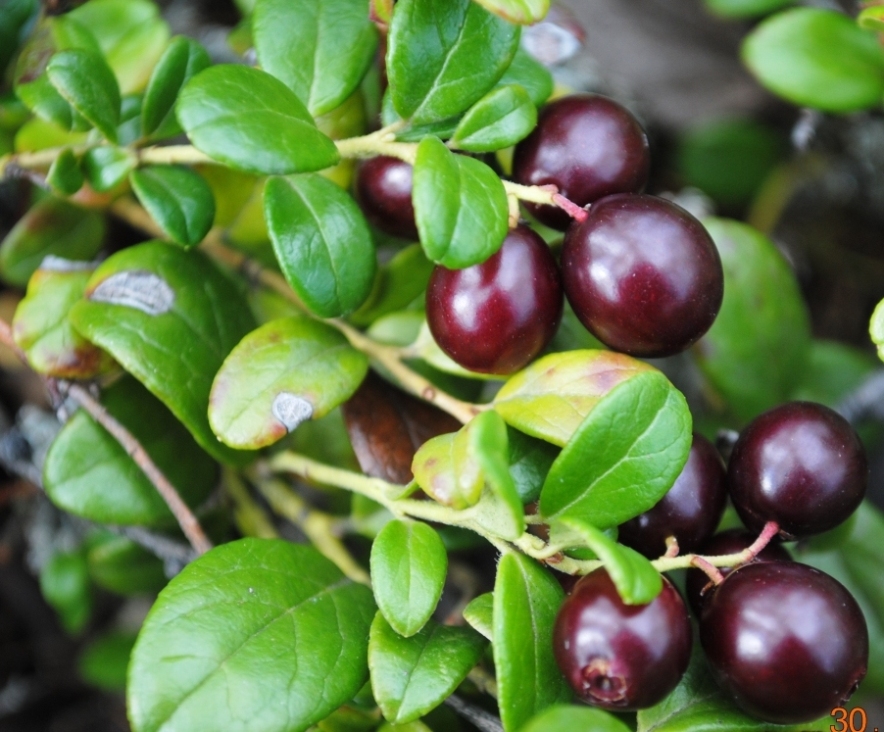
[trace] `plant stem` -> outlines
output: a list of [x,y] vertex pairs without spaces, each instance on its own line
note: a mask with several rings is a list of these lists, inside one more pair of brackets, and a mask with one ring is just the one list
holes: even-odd
[[224,484],[225,490],[235,504],[234,511],[235,523],[242,533],[247,536],[272,539],[280,537],[271,520],[250,494],[247,486],[236,471],[225,467],[224,474]]

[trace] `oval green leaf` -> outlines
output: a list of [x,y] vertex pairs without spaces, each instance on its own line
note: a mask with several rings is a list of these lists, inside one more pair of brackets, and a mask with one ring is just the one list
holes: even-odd
[[388,38],[387,70],[394,106],[400,116],[417,124],[444,120],[459,114],[481,98],[499,79],[511,62],[518,46],[519,28],[491,14],[470,0],[400,0],[396,5]]
[[215,213],[214,197],[209,186],[199,174],[183,166],[155,165],[133,171],[130,175],[130,183],[139,200],[154,220],[173,241],[185,247],[196,245],[205,237],[212,225]]
[[[62,428],[48,451],[43,470],[45,490],[54,504],[65,511],[98,523],[129,525],[169,525],[174,522],[171,513],[153,485],[123,447],[85,412],[79,410]],[[207,497],[215,486],[218,471],[215,462],[201,450],[187,431],[162,404],[133,379],[124,379],[104,391],[101,402],[113,416],[136,437],[161,471],[179,491],[185,502],[194,507]]]
[[235,284],[198,250],[186,251],[177,246],[158,242],[149,242],[119,251],[99,266],[88,284],[84,299],[72,308],[71,319],[76,329],[88,339],[110,353],[123,367],[137,378],[180,419],[206,451],[222,462],[239,463],[252,458],[249,454],[238,453],[219,442],[209,425],[208,410],[212,380],[230,351],[256,325],[246,300]]
[[548,708],[534,717],[522,728],[521,732],[561,732],[565,730],[583,730],[595,732],[630,732],[631,728],[614,715],[598,709],[592,709],[584,706],[566,705],[557,705]]
[[68,633],[76,635],[85,628],[92,612],[93,602],[85,555],[82,549],[68,552],[60,552],[53,554],[43,567],[40,574],[40,586],[42,594],[58,615],[62,625]]
[[111,592],[124,596],[152,595],[160,591],[167,582],[162,560],[126,537],[106,534],[92,544],[88,551],[87,558],[90,577],[97,585]]
[[57,198],[48,197],[35,204],[15,225],[0,245],[0,276],[9,284],[24,287],[46,256],[50,255],[76,261],[88,261],[94,258],[102,246],[105,232],[105,220],[98,211],[84,209]]
[[218,438],[226,444],[241,449],[253,449],[274,443],[309,419],[318,419],[349,398],[358,387],[367,372],[368,362],[365,355],[353,348],[339,331],[330,326],[303,316],[294,316],[273,321],[250,333],[235,347],[217,372],[212,386],[208,411],[210,424]]
[[173,112],[179,92],[193,76],[211,65],[211,60],[203,46],[195,40],[184,36],[176,36],[170,42],[153,71],[145,92],[141,113],[143,133],[159,139],[176,136],[182,131]]
[[49,80],[63,98],[81,115],[97,128],[109,142],[117,142],[117,126],[119,122],[121,102],[120,91],[113,73],[100,53],[86,49],[73,49],[59,52],[52,57],[47,66],[47,73]]
[[454,147],[472,152],[491,152],[514,145],[528,135],[537,124],[537,111],[526,90],[517,84],[497,87],[468,110],[458,125],[450,141]]
[[423,523],[392,520],[382,529],[372,544],[370,570],[375,597],[379,610],[390,625],[400,636],[411,637],[421,630],[432,615],[441,596],[447,572],[448,561],[445,547],[436,530]]
[[46,181],[53,189],[63,196],[71,196],[81,189],[85,179],[79,160],[70,148],[62,151],[53,162],[47,174]]
[[470,628],[441,625],[433,621],[428,622],[420,632],[410,638],[404,638],[395,632],[379,611],[371,627],[369,645],[369,664],[373,694],[386,719],[395,725],[414,721],[439,705],[453,692],[479,660],[486,645],[486,640]]
[[108,192],[112,191],[122,184],[137,164],[137,159],[134,153],[129,149],[105,145],[91,148],[83,155],[83,167],[87,181],[93,189],[99,192]]
[[379,268],[370,294],[363,304],[348,319],[357,326],[367,326],[385,315],[404,309],[424,293],[434,265],[427,259],[420,245],[414,244],[406,247],[394,255],[386,264]]
[[495,397],[494,408],[510,425],[530,435],[563,447],[603,396],[619,384],[636,376],[654,370],[649,364],[623,354],[608,351],[579,350],[552,354],[538,360],[510,378]]
[[524,25],[531,25],[540,21],[545,17],[549,10],[551,0],[473,0],[491,12],[509,22]]
[[482,493],[485,477],[479,462],[470,444],[468,425],[455,433],[442,434],[427,441],[417,450],[412,463],[412,470],[415,480],[424,491],[438,502],[459,509],[464,509],[477,503]]
[[474,598],[463,609],[463,616],[467,623],[483,636],[489,640],[493,640],[493,593],[487,592]]
[[317,116],[336,108],[356,89],[372,61],[377,45],[377,31],[370,19],[368,0],[257,0],[252,18],[252,29],[257,56],[262,68],[285,83],[303,102],[312,115]]
[[322,318],[337,317],[353,311],[363,303],[371,291],[377,265],[373,241],[366,220],[352,197],[322,175],[303,175],[284,178],[271,178],[267,183],[264,194],[264,207],[267,224],[276,255],[287,281],[311,310]]
[[723,17],[732,18],[743,18],[766,15],[791,5],[795,4],[795,0],[705,0],[706,6],[714,13]]
[[511,553],[503,556],[498,565],[493,596],[493,648],[498,688],[498,705],[505,732],[516,732],[535,715],[551,705],[570,701],[572,693],[560,671],[554,657],[552,639],[553,627],[564,593],[557,581],[533,560],[523,555]]
[[705,219],[704,224],[714,240],[722,261],[725,279],[725,295],[716,321],[693,350],[705,375],[740,420],[747,420],[789,398],[806,362],[810,345],[810,325],[808,312],[795,276],[785,259],[769,239],[747,225],[726,219]]
[[653,507],[672,486],[686,462],[691,444],[692,418],[685,399],[660,372],[654,371],[638,375],[615,387],[595,406],[553,464],[541,492],[540,512],[550,520],[572,517],[602,529],[617,525]]
[[73,379],[89,379],[108,369],[114,363],[108,355],[79,335],[68,320],[69,311],[81,298],[93,269],[93,265],[47,257],[29,281],[26,297],[18,304],[12,326],[14,339],[27,356],[30,367],[39,373],[58,378]]
[[884,91],[884,52],[874,32],[861,29],[852,18],[839,12],[814,8],[798,8],[776,14],[759,25],[743,42],[742,59],[763,85],[775,93],[794,103],[827,111],[845,113],[880,105]]
[[462,268],[484,261],[499,249],[508,230],[508,207],[506,193],[499,177],[486,165],[475,159],[452,153],[437,137],[426,137],[418,146],[414,167],[412,197],[421,244],[431,260],[450,269]]
[[175,729],[191,732],[211,732],[238,727],[255,732],[302,731],[353,698],[367,680],[367,637],[375,609],[369,589],[346,578],[333,564],[313,548],[277,540],[245,539],[217,547],[186,567],[160,594],[143,625],[132,655],[127,693],[129,716],[134,732],[156,732]]
[[[871,317],[869,329],[872,342],[877,346],[879,359],[884,360],[884,299],[875,308]],[[2,256],[2,249],[0,249],[0,256]]]
[[237,65],[217,65],[204,70],[191,79],[181,92],[177,104],[177,118],[195,147],[207,155],[232,167],[249,172],[269,174],[287,174],[319,170],[336,164],[340,158],[334,143],[317,129],[312,117],[297,96],[279,80],[264,71]]
[[632,605],[648,604],[662,591],[662,577],[647,558],[630,548],[617,543],[603,532],[581,520],[566,517],[559,520],[565,527],[577,533],[601,561],[618,591],[625,604]]
[[860,27],[867,30],[871,30],[881,33],[884,29],[884,9],[880,6],[870,6],[862,9],[857,17],[857,22]]
[[512,62],[498,82],[498,86],[509,85],[518,85],[525,89],[535,106],[539,107],[545,103],[552,93],[554,85],[553,79],[549,70],[526,51],[520,47],[517,51]]

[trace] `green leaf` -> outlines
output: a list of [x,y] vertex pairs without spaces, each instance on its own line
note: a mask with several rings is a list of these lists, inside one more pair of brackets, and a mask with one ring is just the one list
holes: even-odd
[[467,623],[482,635],[490,641],[493,641],[493,593],[487,592],[472,599],[463,609],[463,616]]
[[388,38],[387,70],[394,106],[399,115],[416,123],[434,122],[453,117],[468,108],[485,94],[502,75],[512,60],[518,46],[519,28],[493,15],[469,0],[400,0],[396,5]]
[[437,502],[459,509],[464,509],[478,502],[484,486],[484,476],[475,455],[470,449],[469,433],[465,427],[457,432],[439,435],[427,441],[417,450],[412,463],[412,470],[415,480],[421,488]]
[[321,317],[337,317],[355,310],[370,294],[376,269],[376,256],[370,231],[363,215],[352,197],[335,184],[322,176],[315,174],[269,179],[264,194],[265,217],[276,255],[287,281],[311,310]]
[[81,189],[85,179],[80,165],[80,161],[70,148],[62,151],[52,163],[48,172],[46,180],[49,185],[62,196],[71,196]]
[[[99,523],[129,525],[171,525],[173,520],[171,513],[153,485],[122,446],[84,411],[78,411],[61,429],[48,451],[43,470],[45,489],[53,503],[67,512]],[[217,480],[217,466],[198,446],[189,434],[164,406],[132,379],[124,379],[102,392],[102,403],[113,416],[136,437],[162,472],[179,491],[186,503],[195,508],[210,494]]]
[[164,50],[169,38],[168,27],[160,15],[158,6],[149,0],[91,0],[70,12],[68,16],[88,28],[97,40],[103,54],[115,74],[123,94],[142,91],[147,83],[153,69]]
[[433,269],[433,264],[428,260],[419,244],[414,244],[406,247],[394,255],[391,260],[378,270],[371,292],[363,304],[348,319],[357,326],[367,326],[384,316],[406,308],[424,292]]
[[448,563],[446,550],[437,532],[425,523],[394,520],[386,524],[372,543],[370,570],[376,602],[385,619],[400,636],[411,637],[421,630],[432,615],[441,596],[446,576]]
[[153,70],[145,92],[141,115],[144,133],[158,139],[172,137],[182,132],[174,114],[174,108],[179,92],[193,76],[211,65],[210,56],[199,42],[184,36],[176,36],[171,41]]
[[148,615],[134,649],[129,671],[128,710],[134,732],[153,732],[176,729],[191,732],[215,732],[237,728],[258,732],[300,731],[317,722],[354,697],[367,679],[367,635],[375,611],[370,590],[345,578],[333,564],[313,548],[277,540],[245,539],[217,547],[186,567],[163,591]]
[[91,379],[109,368],[113,362],[108,355],[79,335],[67,319],[72,306],[81,299],[93,269],[92,265],[48,257],[30,279],[26,296],[18,305],[12,325],[14,341],[27,354],[29,366],[39,373],[58,378],[73,379]]
[[764,86],[793,103],[838,113],[850,112],[880,105],[884,89],[884,52],[874,32],[861,29],[852,18],[839,12],[812,8],[798,8],[776,14],[759,25],[743,42],[742,59]]
[[140,202],[165,233],[175,242],[186,247],[197,245],[205,237],[212,225],[215,213],[215,203],[211,189],[199,174],[183,166],[155,165],[133,171],[130,175],[130,182]]
[[414,166],[412,197],[421,244],[431,260],[450,269],[462,268],[484,261],[499,249],[508,230],[508,212],[506,192],[498,176],[486,165],[475,159],[453,153],[436,137],[425,137],[419,145]]
[[254,320],[244,297],[231,280],[200,252],[158,242],[149,242],[125,249],[113,255],[96,270],[87,287],[86,298],[74,307],[71,313],[72,323],[85,337],[111,354],[123,367],[137,378],[181,420],[203,448],[220,461],[238,463],[251,459],[251,455],[235,452],[220,443],[210,428],[207,414],[212,380],[230,351],[254,325]]
[[480,659],[486,643],[485,639],[470,628],[441,625],[431,620],[419,633],[409,638],[398,635],[379,611],[371,627],[369,645],[369,664],[373,694],[386,719],[394,724],[402,724],[416,720],[443,702],[466,677],[470,670]]
[[232,350],[215,376],[209,404],[209,421],[218,438],[228,445],[242,449],[253,449],[274,443],[308,419],[318,419],[349,398],[358,387],[367,372],[368,362],[364,355],[352,347],[337,329],[304,316],[294,316],[273,321],[250,333]]
[[95,583],[106,590],[125,596],[151,595],[160,591],[165,585],[167,581],[162,560],[126,537],[107,534],[100,538],[89,550],[87,556],[88,567],[90,576]]
[[91,148],[83,155],[83,166],[87,181],[94,190],[102,193],[113,191],[123,184],[126,178],[137,165],[137,158],[131,150],[113,146],[100,146]]
[[684,398],[661,373],[654,371],[638,375],[612,389],[597,405],[581,425],[553,464],[542,490],[540,500],[540,512],[550,520],[573,517],[602,529],[617,525],[653,507],[672,486],[686,462],[692,439],[692,423],[690,411]]
[[58,198],[48,197],[35,204],[15,225],[0,245],[0,276],[9,284],[24,287],[46,256],[50,255],[78,261],[89,261],[97,254],[102,245],[105,233],[104,217],[98,211],[83,209]]
[[117,126],[119,122],[121,101],[120,91],[113,73],[100,53],[84,49],[74,49],[56,53],[49,62],[46,69],[49,80],[63,98],[81,115],[100,131],[105,138],[111,142],[117,142]]
[[527,136],[537,124],[537,111],[526,90],[518,85],[498,86],[470,108],[461,120],[450,142],[454,147],[473,152],[492,152],[515,144]]
[[89,684],[109,691],[121,693],[125,691],[127,671],[131,653],[136,637],[133,633],[111,632],[100,637],[88,645],[81,656],[78,663],[80,676]]
[[806,723],[794,725],[777,725],[750,717],[741,712],[724,694],[715,683],[698,643],[694,643],[691,664],[674,691],[657,705],[637,712],[638,732],[829,732],[833,718],[829,717],[816,723]]
[[796,0],[705,0],[706,6],[714,13],[723,17],[732,18],[745,18],[769,14],[793,4]]
[[884,9],[880,6],[871,6],[862,9],[857,17],[857,22],[860,28],[880,32],[884,31]]
[[528,434],[563,447],[603,397],[616,386],[640,374],[655,370],[650,365],[626,355],[607,351],[579,350],[549,355],[536,361],[510,378],[499,391],[493,402],[494,408],[510,425]]
[[[878,348],[878,355],[881,360],[884,360],[884,299],[876,307],[872,315],[870,323],[870,336],[872,341]],[[0,247],[0,264],[2,264],[3,249]]]
[[257,0],[252,22],[255,49],[262,68],[285,83],[302,101],[313,116],[321,115],[335,108],[355,91],[373,59],[377,45],[377,30],[369,18],[369,4],[367,0]]
[[510,553],[503,556],[498,565],[493,597],[493,647],[498,689],[498,705],[505,732],[515,732],[539,712],[552,705],[569,701],[572,694],[559,669],[553,654],[552,635],[554,622],[564,596],[563,590],[549,572],[525,555]]
[[287,174],[319,170],[336,164],[340,158],[334,143],[317,129],[312,117],[297,96],[280,81],[263,71],[238,65],[217,65],[204,70],[191,79],[181,92],[177,104],[178,120],[196,148],[209,156],[232,167],[249,172],[269,174]]
[[576,730],[598,732],[630,732],[630,728],[614,715],[598,709],[592,709],[585,706],[557,705],[548,708],[534,717],[522,728],[520,732],[561,732],[565,730]]
[[549,10],[551,0],[473,0],[491,12],[509,22],[524,25],[531,25],[540,21],[545,17]]
[[546,67],[520,47],[517,51],[512,62],[498,82],[499,86],[516,84],[524,88],[535,106],[539,107],[545,103],[552,93],[554,85],[552,75]]
[[546,442],[530,437],[515,429],[507,428],[509,451],[509,471],[513,479],[516,490],[523,505],[536,501],[539,497],[541,489],[551,466],[560,452],[556,447]]
[[807,356],[810,343],[809,316],[796,279],[787,262],[769,239],[747,225],[724,219],[705,219],[704,224],[714,240],[721,257],[725,278],[724,299],[716,321],[694,349],[701,369],[740,419],[747,420],[786,400],[800,375]]
[[629,547],[619,544],[597,528],[577,519],[571,518],[563,518],[559,520],[567,528],[579,534],[588,546],[602,562],[624,603],[630,605],[642,605],[650,602],[659,595],[663,587],[661,575],[645,557]]
[[839,342],[815,339],[811,342],[809,352],[799,381],[793,385],[793,389],[790,395],[791,400],[813,401],[834,408],[866,379],[876,369],[875,357],[865,351]]
[[59,552],[53,554],[40,571],[40,585],[43,596],[58,614],[64,629],[71,634],[76,634],[83,630],[90,617],[93,604],[85,556],[83,551]]
[[18,47],[22,31],[38,6],[37,0],[6,0],[0,7],[0,77],[5,72],[7,65],[13,57]]

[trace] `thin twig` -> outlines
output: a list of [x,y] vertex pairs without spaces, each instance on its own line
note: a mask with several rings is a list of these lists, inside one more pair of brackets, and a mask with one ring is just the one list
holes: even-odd
[[503,732],[503,727],[499,718],[482,708],[467,702],[454,694],[445,699],[444,703],[449,706],[460,716],[467,720],[482,732]]
[[249,492],[248,488],[237,472],[227,467],[224,471],[224,486],[227,493],[232,499],[234,503],[234,517],[236,525],[244,535],[261,538],[278,538],[279,536],[271,520],[263,509],[254,499]]

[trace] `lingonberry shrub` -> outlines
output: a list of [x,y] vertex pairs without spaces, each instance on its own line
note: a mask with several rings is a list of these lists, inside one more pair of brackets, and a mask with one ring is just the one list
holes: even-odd
[[[751,119],[717,127],[713,137],[662,130],[652,108],[566,88],[573,76],[549,71],[582,36],[564,11],[542,0],[242,0],[223,64],[193,37],[174,36],[152,0],[12,1],[0,4],[1,306],[5,397],[24,363],[41,378],[52,413],[24,409],[0,439],[3,469],[45,490],[0,490],[3,561],[27,556],[64,628],[81,639],[87,679],[124,688],[133,731],[462,729],[456,714],[482,729],[542,731],[580,725],[605,732],[732,727],[766,732],[774,721],[827,717],[862,677],[864,628],[880,630],[883,519],[862,494],[866,459],[851,426],[867,413],[866,360],[856,349],[811,338],[810,311],[791,265],[765,233],[737,220],[713,217],[682,184],[696,184],[724,207],[759,192],[748,219],[764,229],[818,183],[821,155],[770,171],[739,145],[779,132]],[[757,24],[744,42],[744,59],[764,85],[798,104],[844,113],[880,104],[884,89],[884,55],[875,34],[835,11],[798,7]],[[751,534],[732,547],[692,547],[720,523],[722,463],[704,437],[742,429],[728,472],[735,505]],[[687,568],[704,573],[703,647],[690,652],[693,623],[666,572]],[[0,590],[0,678],[54,679],[6,664],[6,618],[22,613]],[[847,521],[794,547],[797,570],[763,564],[777,535],[808,536]],[[870,696],[884,691],[884,660],[873,644],[862,689]],[[139,616],[125,597],[150,595],[151,609],[132,638],[113,632]],[[707,0],[719,14],[780,6],[755,0]],[[862,136],[862,164],[834,178],[858,181],[869,169],[871,136]],[[798,158],[818,116],[804,112],[794,135]],[[637,713],[626,717],[570,705],[575,694],[590,704]],[[728,193],[750,157],[755,183]],[[552,573],[580,579],[567,598]],[[884,343],[884,313],[872,319],[872,339]],[[814,252],[828,243],[829,222],[813,235]],[[671,168],[670,141],[688,164]],[[11,685],[2,705],[28,697]],[[37,392],[32,378],[9,403]],[[825,621],[826,634],[805,624],[804,615]],[[764,629],[750,625],[763,598]],[[751,665],[741,651],[753,641],[758,651]],[[777,639],[793,638],[797,662]],[[829,210],[828,199],[799,211]],[[870,7],[860,22],[881,23]]]

